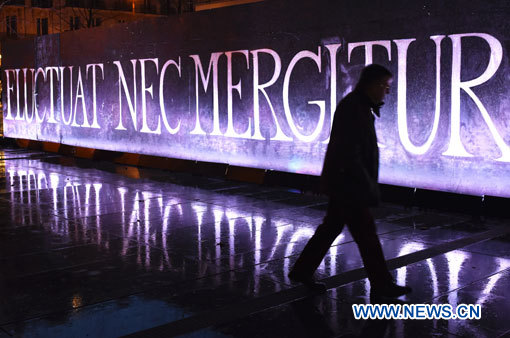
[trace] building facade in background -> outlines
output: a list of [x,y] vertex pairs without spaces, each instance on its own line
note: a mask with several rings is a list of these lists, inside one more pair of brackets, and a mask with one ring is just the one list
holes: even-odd
[[4,0],[0,5],[0,41],[9,38],[14,39],[37,36],[99,26],[106,26],[143,19],[149,17],[171,15],[188,12],[212,9],[228,6],[257,2],[261,0],[224,0],[220,1],[200,0]]

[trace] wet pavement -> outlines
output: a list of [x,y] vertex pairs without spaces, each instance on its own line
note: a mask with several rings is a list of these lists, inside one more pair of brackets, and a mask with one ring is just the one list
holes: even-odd
[[106,162],[95,162],[22,149],[2,149],[0,156],[0,337],[114,337],[131,334],[142,336],[245,337],[510,337],[510,235],[510,220],[497,218],[475,219],[471,216],[385,204],[374,211],[384,252],[397,282],[413,287],[414,293],[399,299],[409,303],[481,304],[481,320],[354,320],[351,304],[369,303],[369,286],[357,248],[346,228],[336,241],[315,275],[330,288],[326,294],[314,295],[288,280],[287,273],[325,213],[327,199],[284,189],[164,171],[121,166]]

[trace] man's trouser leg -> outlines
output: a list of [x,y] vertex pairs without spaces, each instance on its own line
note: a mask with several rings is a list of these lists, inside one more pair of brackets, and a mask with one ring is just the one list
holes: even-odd
[[292,273],[305,277],[311,277],[320,264],[333,242],[343,229],[344,223],[340,206],[330,199],[326,215],[321,225],[319,225],[315,232],[306,245],[292,269]]
[[390,283],[393,279],[387,267],[380,241],[376,232],[376,228],[375,223],[369,208],[356,208],[352,209],[348,212],[346,221],[349,230],[353,238],[357,244],[372,288]]

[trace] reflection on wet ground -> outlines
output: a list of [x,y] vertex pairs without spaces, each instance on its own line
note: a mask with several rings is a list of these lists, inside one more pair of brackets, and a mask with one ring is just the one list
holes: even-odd
[[[283,337],[384,337],[424,336],[501,337],[510,334],[508,291],[510,287],[510,238],[508,232],[470,242],[398,265],[392,272],[398,283],[410,285],[416,291],[401,300],[412,303],[482,304],[481,320],[430,320],[368,321],[353,319],[351,303],[369,303],[369,282],[361,275],[347,274],[363,267],[357,248],[347,230],[336,240],[317,272],[317,278],[336,281],[325,295],[310,295],[287,279],[287,273],[323,216],[327,200],[323,197],[299,194],[284,189],[160,171],[116,166],[110,163],[82,161],[20,149],[3,149],[0,157],[0,337],[112,337],[130,334],[160,326],[167,337],[176,332],[192,336]],[[509,229],[508,220],[487,219],[482,222],[465,215],[408,209],[394,205],[385,205],[374,211],[386,259],[404,259],[412,254],[433,252],[436,247],[496,229]]]

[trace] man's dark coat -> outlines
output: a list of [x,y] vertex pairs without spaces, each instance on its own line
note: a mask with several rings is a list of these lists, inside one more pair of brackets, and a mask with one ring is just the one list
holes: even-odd
[[325,158],[321,178],[321,190],[330,196],[348,205],[359,206],[374,206],[378,204],[380,199],[380,194],[378,186],[379,154],[373,112],[378,115],[380,106],[374,105],[366,95],[359,90],[354,90],[339,102],[335,114],[330,139]]

